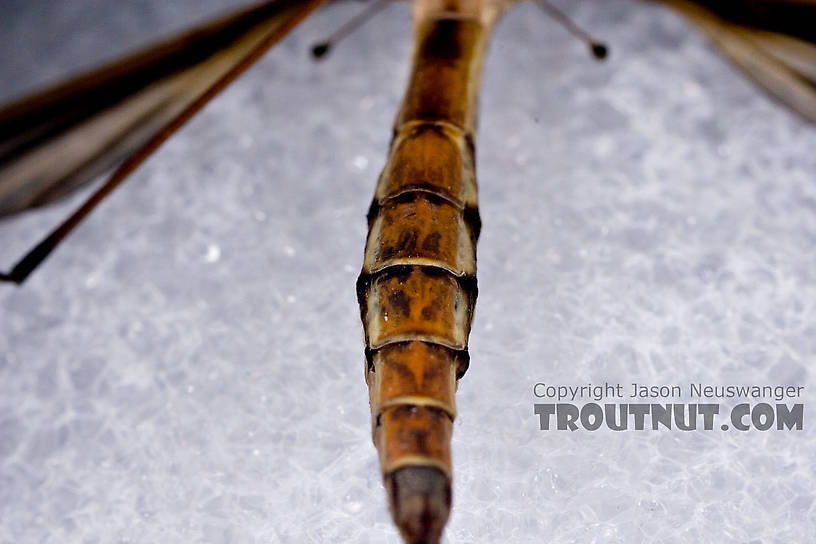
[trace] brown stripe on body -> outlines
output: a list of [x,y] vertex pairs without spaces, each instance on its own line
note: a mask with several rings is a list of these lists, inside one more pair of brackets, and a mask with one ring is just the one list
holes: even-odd
[[[374,441],[378,451],[395,519],[407,541],[437,542],[447,516],[450,498],[451,455],[450,447],[457,381],[468,367],[467,344],[476,297],[476,243],[479,232],[474,147],[479,78],[489,30],[506,2],[470,0],[426,0],[415,3],[415,47],[413,67],[406,96],[396,120],[390,151],[369,212],[369,232],[364,263],[357,287],[367,346],[366,380],[369,386]],[[427,508],[438,509],[429,522]],[[415,532],[420,525],[428,531]]]

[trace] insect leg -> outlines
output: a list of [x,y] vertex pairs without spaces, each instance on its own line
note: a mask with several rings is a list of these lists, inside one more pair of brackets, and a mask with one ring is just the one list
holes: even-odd
[[[155,131],[147,134],[101,187],[68,218],[32,249],[7,273],[0,273],[0,280],[21,284],[86,216],[172,135],[219,93],[257,60],[324,0],[273,0],[212,24],[181,38],[153,48],[142,54],[100,71],[95,74],[121,73],[126,66],[141,66],[146,72],[152,72],[150,63],[158,64],[174,61],[178,48],[183,52],[196,37],[224,34],[226,27],[228,39],[210,56],[191,67],[181,62],[181,68],[152,85],[134,90],[134,94],[121,97],[122,102],[143,100],[149,106],[158,101],[179,98],[168,111],[166,120],[160,119]],[[66,88],[84,90],[91,95],[99,89],[83,87],[94,77],[85,77],[55,93],[44,93],[46,97],[64,95]],[[19,198],[12,191],[21,183],[13,176],[26,168],[11,168],[10,181],[0,177],[0,182],[8,181],[12,195],[9,200],[14,201]],[[118,134],[98,143],[101,147],[117,144],[127,135]],[[120,79],[106,82],[115,90],[129,77],[125,69]],[[32,101],[54,109],[53,99]],[[29,108],[18,106],[6,111],[27,112]],[[87,101],[87,97],[68,93],[74,100]],[[75,135],[81,138],[84,133],[78,127]],[[52,189],[47,189],[36,194],[45,195]]]

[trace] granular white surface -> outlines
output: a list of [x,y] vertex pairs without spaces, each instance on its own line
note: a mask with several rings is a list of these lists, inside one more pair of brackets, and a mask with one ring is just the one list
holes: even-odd
[[[460,384],[454,439],[454,509],[444,540],[449,543],[811,543],[816,535],[816,436],[812,430],[812,367],[816,353],[816,130],[762,94],[680,18],[653,4],[619,0],[570,4],[572,16],[611,44],[608,63],[593,64],[583,47],[532,5],[519,5],[500,24],[486,67],[478,148],[482,235],[479,246],[479,297],[471,339],[471,368]],[[0,543],[399,542],[388,515],[370,430],[362,335],[353,283],[362,263],[367,211],[406,77],[411,35],[410,8],[402,4],[390,7],[318,65],[308,59],[308,48],[362,6],[346,2],[330,6],[308,20],[184,129],[122,187],[21,287],[0,287]],[[805,385],[805,430],[797,432],[539,431],[533,383],[576,384],[604,382]],[[0,24],[2,96],[8,98],[220,11],[219,2],[5,2]],[[0,223],[3,267],[7,267],[83,198],[80,194],[67,202]]]

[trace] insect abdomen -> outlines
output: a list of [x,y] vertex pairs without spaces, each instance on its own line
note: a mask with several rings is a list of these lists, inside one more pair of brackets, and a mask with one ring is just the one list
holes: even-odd
[[[408,507],[399,506],[398,473],[408,474],[414,483],[403,485],[438,489],[434,496],[446,495],[443,519],[436,519],[437,527],[423,527],[418,534],[441,534],[450,500],[451,455],[450,440],[456,410],[454,395],[457,383],[469,364],[467,345],[476,297],[476,243],[479,232],[473,138],[477,84],[483,48],[483,26],[476,20],[440,18],[417,22],[417,46],[409,89],[397,120],[390,150],[369,214],[369,231],[363,268],[357,285],[367,348],[366,376],[370,394],[373,433],[395,517],[407,540],[413,541],[410,521],[400,520]],[[443,476],[428,477],[426,469],[438,469]],[[423,467],[408,473],[400,470],[407,467]],[[429,483],[441,479],[445,483],[441,486]]]
[[[370,388],[375,441],[378,445],[384,475],[406,464],[433,465],[450,475],[449,428],[455,413],[454,395],[456,380],[467,367],[467,342],[476,298],[475,259],[478,219],[472,150],[463,132],[448,124],[422,120],[406,122],[398,130],[369,215],[370,225],[363,270],[359,280],[358,290],[369,355],[367,378]],[[429,425],[428,433],[414,428],[420,419]],[[401,436],[398,440],[390,440],[394,434]]]

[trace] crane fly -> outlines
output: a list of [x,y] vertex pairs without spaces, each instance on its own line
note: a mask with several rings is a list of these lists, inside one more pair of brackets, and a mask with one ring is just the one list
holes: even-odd
[[[451,506],[451,433],[456,410],[454,393],[469,364],[468,337],[476,299],[476,241],[480,231],[475,173],[476,125],[480,75],[491,32],[502,14],[515,3],[509,0],[419,0],[414,2],[415,40],[413,63],[406,94],[394,125],[391,146],[368,215],[369,233],[357,289],[365,336],[366,381],[369,386],[373,436],[393,518],[407,542],[438,542]],[[2,279],[21,284],[78,223],[172,134],[322,2],[276,0],[234,14],[116,64],[0,110],[0,215],[11,215],[55,201],[115,164],[115,171],[81,208],[14,266]],[[813,9],[813,2],[754,2],[738,10],[733,2],[669,2],[708,33],[738,65],[776,97],[810,120],[816,120],[814,33],[805,22]],[[327,52],[323,44],[315,52]]]

